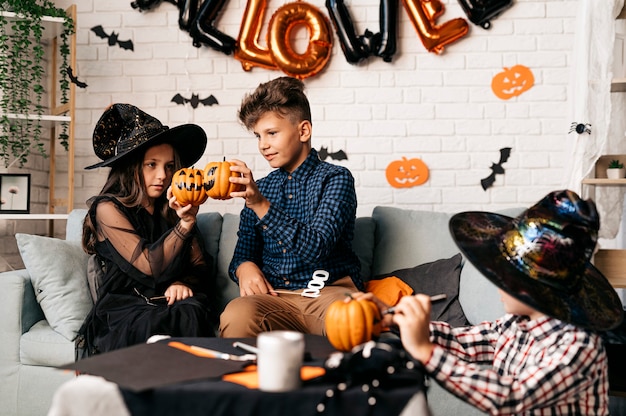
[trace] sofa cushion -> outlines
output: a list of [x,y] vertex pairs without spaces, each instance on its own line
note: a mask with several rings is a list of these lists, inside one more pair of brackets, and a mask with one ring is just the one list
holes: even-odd
[[[493,321],[504,315],[505,311],[496,287],[473,266],[470,262],[465,258],[461,275],[459,298],[466,316],[471,324],[475,325],[484,321]],[[504,209],[495,212],[506,216],[515,217],[524,211],[526,208],[517,207]]]
[[432,303],[431,320],[448,322],[452,327],[464,326],[469,324],[459,301],[459,284],[463,257],[459,252],[452,257],[447,259],[441,259],[411,268],[397,270],[385,275],[377,276],[377,280],[391,276],[398,277],[412,288],[414,293],[420,293],[430,295],[447,294],[446,299]]
[[221,213],[211,212],[204,213],[199,213],[196,218],[196,224],[203,242],[205,252],[211,257],[212,265],[215,271],[217,264],[217,258],[223,219]]
[[447,213],[403,209],[392,207],[378,206],[373,209],[372,217],[376,222],[375,245],[372,272],[374,276],[386,274],[396,270],[414,267],[418,265],[454,256],[459,251],[448,230],[448,224],[451,214]]
[[[451,236],[448,223],[453,213],[410,210],[393,207],[379,206],[374,208],[372,216],[376,223],[376,243],[372,268],[373,275],[388,274],[394,270],[410,268],[417,264],[422,264],[450,257],[460,251]],[[495,285],[491,284],[472,264],[464,259],[459,286],[459,300],[465,315],[472,325],[487,320],[492,321],[504,315],[504,309],[499,299]],[[495,212],[512,217],[519,215],[526,208],[516,207],[503,209]]]
[[493,321],[501,317],[505,314],[504,306],[500,300],[500,296],[496,286],[492,283],[468,261],[464,258],[463,268],[461,276],[459,298],[468,321],[473,325],[486,321]]
[[30,276],[37,299],[50,326],[70,341],[74,339],[84,319],[91,309],[93,305],[88,287],[86,275],[88,256],[82,249],[80,243],[53,238],[17,233],[16,239],[23,262]]
[[26,365],[55,366],[61,366],[73,362],[75,358],[75,348],[74,343],[52,329],[46,320],[42,320],[33,325],[30,330],[23,334],[20,338],[20,363]]
[[354,251],[360,261],[361,268],[360,275],[364,282],[370,279],[372,275],[372,266],[375,241],[375,231],[376,225],[374,221],[371,217],[360,217],[356,219],[355,224],[354,237],[352,245]]
[[80,242],[82,241],[83,223],[88,211],[87,209],[74,209],[69,213],[66,225],[66,232],[65,241],[73,241]]
[[223,216],[222,228],[217,259],[217,265],[218,269],[216,277],[218,291],[221,297],[219,300],[221,312],[229,301],[239,296],[239,288],[237,284],[231,280],[228,274],[228,269],[233,256],[237,240],[237,235],[240,219],[239,215],[226,213]]

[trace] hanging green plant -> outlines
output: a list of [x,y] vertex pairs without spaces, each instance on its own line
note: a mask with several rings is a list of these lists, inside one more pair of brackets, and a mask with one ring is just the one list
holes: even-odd
[[[68,37],[74,32],[74,23],[64,10],[57,7],[49,0],[0,0],[0,156],[6,168],[17,162],[21,168],[27,161],[30,154],[37,153],[44,157],[48,157],[41,135],[42,130],[41,119],[44,113],[43,97],[46,91],[43,85],[44,67],[44,48],[41,42],[43,34],[42,20],[44,16],[63,18],[63,30],[60,34],[60,54],[59,77],[60,103],[64,104],[68,103],[70,86],[67,71],[70,50]],[[58,139],[63,147],[68,151],[68,124],[64,122]]]

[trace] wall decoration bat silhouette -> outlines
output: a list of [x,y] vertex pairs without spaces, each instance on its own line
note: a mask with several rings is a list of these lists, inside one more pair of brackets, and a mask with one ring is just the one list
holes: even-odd
[[510,147],[500,148],[500,159],[497,164],[493,163],[490,168],[492,172],[489,176],[481,180],[481,186],[485,191],[492,186],[496,178],[496,174],[503,174],[506,172],[502,166],[503,163],[507,162],[510,156],[511,151]]
[[179,93],[172,98],[171,102],[175,102],[176,104],[183,105],[189,103],[194,109],[198,107],[199,104],[203,104],[205,106],[211,106],[215,104],[219,104],[216,98],[212,95],[208,96],[209,97],[203,99],[199,99],[199,94],[192,94],[190,99],[184,97]]
[[325,160],[330,156],[332,160],[347,160],[348,158],[346,154],[343,150],[340,150],[336,152],[330,152],[329,154],[327,147],[321,146],[318,152],[318,155],[320,159],[321,160]]
[[85,88],[88,86],[85,82],[79,81],[77,77],[75,76],[74,76],[72,68],[69,66],[66,67],[66,72],[70,80],[70,82],[74,83],[77,87],[81,88]]
[[112,31],[111,34],[106,33],[104,29],[101,25],[100,25],[90,28],[99,38],[108,39],[108,45],[110,46],[119,45],[122,49],[134,51],[134,47],[132,41],[132,40],[119,41],[117,32]]

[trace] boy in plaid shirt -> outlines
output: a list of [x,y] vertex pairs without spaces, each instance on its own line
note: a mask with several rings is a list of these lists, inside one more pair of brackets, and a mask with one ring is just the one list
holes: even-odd
[[[596,331],[609,330],[619,325],[623,317],[623,308],[620,299],[605,277],[589,261],[596,245],[599,220],[593,201],[583,201],[572,191],[559,191],[550,194],[515,219],[482,211],[456,214],[450,221],[450,229],[457,244],[469,260],[490,280],[498,286],[506,312],[505,316],[493,322],[484,322],[472,327],[451,328],[447,323],[430,322],[430,298],[422,294],[402,298],[396,307],[394,315],[386,315],[385,324],[398,326],[404,348],[417,360],[422,362],[427,372],[446,389],[484,412],[495,415],[608,415],[608,386],[607,357],[602,339]],[[388,307],[369,293],[358,297],[373,299],[383,311]]]
[[238,240],[229,270],[230,276],[239,286],[240,296],[229,303],[220,317],[220,333],[222,337],[254,337],[260,332],[283,329],[323,335],[325,313],[329,304],[343,297],[346,292],[355,292],[364,288],[360,276],[360,262],[352,248],[357,203],[353,177],[347,168],[322,161],[311,145],[312,129],[311,112],[302,81],[288,77],[281,77],[260,85],[253,93],[245,97],[239,111],[239,119],[256,137],[260,153],[275,171],[255,182],[251,171],[243,161],[233,160],[231,170],[242,174],[230,180],[246,186],[243,192],[233,192],[231,196],[245,198],[245,206],[241,213]]

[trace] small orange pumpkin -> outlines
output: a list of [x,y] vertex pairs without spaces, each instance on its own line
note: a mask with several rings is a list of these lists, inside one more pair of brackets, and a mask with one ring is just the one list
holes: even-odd
[[230,177],[240,177],[239,173],[230,171],[231,164],[225,160],[221,162],[211,162],[206,165],[204,171],[204,188],[207,194],[211,198],[221,200],[226,200],[231,198],[230,193],[245,190],[244,185],[232,183],[229,180]]
[[381,315],[376,305],[371,301],[362,299],[358,300],[352,299],[348,302],[341,300],[331,303],[327,310],[325,320],[325,325],[326,335],[330,343],[337,349],[341,351],[349,351],[356,346],[371,340],[375,337],[379,337],[381,330]]
[[190,168],[183,168],[174,173],[172,180],[172,192],[180,205],[185,206],[190,204],[193,206],[198,206],[204,203],[208,197],[204,189],[204,174],[203,170],[192,167]]
[[532,72],[528,67],[521,65],[516,65],[510,68],[505,67],[503,71],[494,76],[491,84],[492,90],[497,97],[501,99],[506,100],[519,95],[528,90],[534,85],[534,76]]
[[387,180],[392,187],[399,188],[406,188],[420,185],[426,182],[429,177],[429,170],[426,164],[421,160],[416,158],[407,160],[407,157],[402,157],[402,160],[396,160],[391,162],[386,169],[386,176]]

